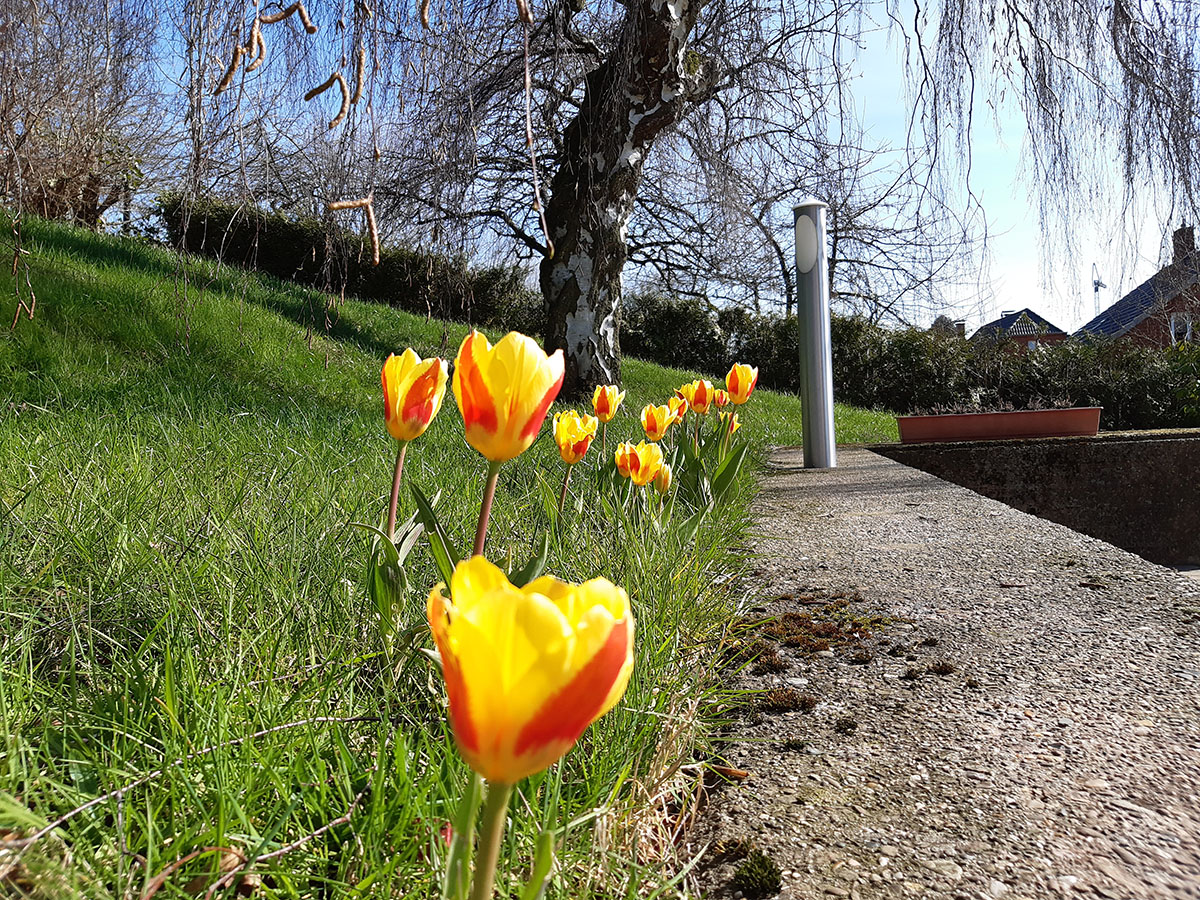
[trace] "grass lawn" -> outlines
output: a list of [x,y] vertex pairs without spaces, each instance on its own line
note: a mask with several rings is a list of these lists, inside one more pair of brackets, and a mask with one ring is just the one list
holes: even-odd
[[[134,243],[31,221],[25,225],[38,311],[8,334],[15,301],[9,272],[0,275],[0,725],[0,839],[28,836],[69,815],[19,856],[0,848],[0,888],[42,896],[197,896],[241,857],[267,857],[251,867],[257,897],[431,897],[442,852],[440,833],[467,778],[446,726],[441,678],[415,654],[397,678],[383,667],[363,580],[368,538],[352,522],[378,523],[386,505],[394,447],[382,424],[379,370],[385,355],[411,345],[423,355],[453,355],[467,328],[347,300],[324,328],[326,296]],[[706,670],[739,591],[752,472],[733,503],[706,522],[694,543],[622,537],[587,501],[553,532],[550,572],[572,582],[603,574],[629,590],[638,620],[637,669],[623,703],[593,727],[560,765],[520,785],[502,869],[524,877],[538,828],[561,833],[560,867],[552,897],[622,897],[663,882],[670,794],[688,790],[674,763],[704,747],[704,708],[716,689]],[[433,495],[459,546],[469,546],[486,465],[462,440],[462,423],[449,394],[441,415],[409,451],[406,477]],[[550,523],[563,468],[546,430],[531,451],[504,467],[487,548],[492,560],[521,562]],[[800,442],[798,400],[762,391],[741,409],[744,436],[759,446]],[[623,370],[629,396],[608,437],[633,436],[642,404],[662,400],[689,375],[630,359]],[[893,439],[891,417],[839,407],[839,441]],[[411,623],[419,625],[435,570],[423,545],[410,557]]]

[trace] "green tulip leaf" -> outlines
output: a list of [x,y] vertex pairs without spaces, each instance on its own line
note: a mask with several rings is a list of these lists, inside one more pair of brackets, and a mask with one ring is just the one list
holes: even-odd
[[512,584],[517,587],[524,587],[544,573],[547,564],[549,552],[549,535],[548,531],[543,531],[537,549],[532,557],[524,566],[510,574],[509,579]]
[[411,484],[410,488],[417,506],[417,515],[424,527],[429,540],[430,548],[441,579],[445,584],[449,585],[454,570],[461,558],[450,540],[447,532],[438,520],[431,503],[415,484]]
[[540,900],[549,882],[555,860],[553,832],[543,830],[539,835],[530,879],[522,894],[522,900]]
[[676,533],[679,538],[681,544],[690,543],[694,538],[704,518],[713,508],[712,502],[704,506],[680,525]]
[[736,479],[748,452],[748,445],[743,443],[727,455],[718,468],[712,482],[712,489],[714,497],[719,501],[723,500]]

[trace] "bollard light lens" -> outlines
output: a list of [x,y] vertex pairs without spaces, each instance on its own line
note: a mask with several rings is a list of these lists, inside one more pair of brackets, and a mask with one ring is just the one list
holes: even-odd
[[796,261],[800,273],[806,274],[812,271],[817,262],[818,246],[818,239],[816,226],[812,218],[803,213],[797,213],[795,223]]

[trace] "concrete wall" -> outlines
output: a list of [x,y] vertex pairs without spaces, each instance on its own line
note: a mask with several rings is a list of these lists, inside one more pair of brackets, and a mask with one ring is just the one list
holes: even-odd
[[1200,564],[1200,429],[1156,432],[1113,432],[1090,438],[1066,438],[913,445],[883,445],[870,448],[878,453],[1017,508],[1109,542],[1158,563],[1169,565]]

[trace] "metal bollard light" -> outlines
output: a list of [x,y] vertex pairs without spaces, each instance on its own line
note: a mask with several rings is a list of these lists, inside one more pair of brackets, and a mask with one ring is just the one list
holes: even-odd
[[831,468],[836,466],[829,287],[826,247],[826,204],[813,197],[794,207],[797,306],[800,340],[801,392],[804,466],[808,468]]

